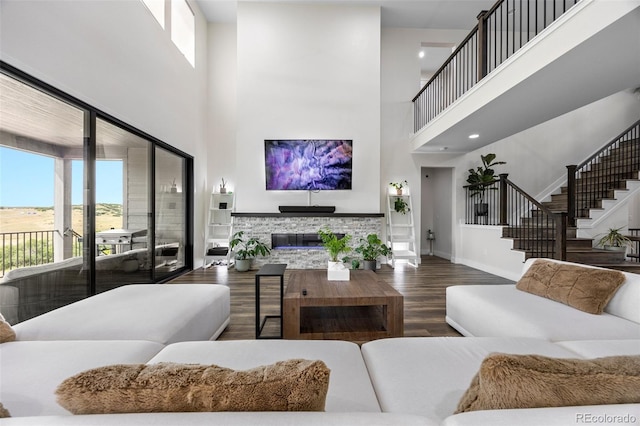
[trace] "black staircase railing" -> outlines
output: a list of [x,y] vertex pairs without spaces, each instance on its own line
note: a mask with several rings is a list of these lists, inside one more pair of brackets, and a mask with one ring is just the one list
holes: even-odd
[[513,239],[515,249],[525,251],[526,258],[535,257],[552,258],[566,261],[567,214],[563,213],[556,213],[544,206],[508,179],[508,174],[501,174],[498,181],[485,185],[481,199],[477,194],[478,190],[478,185],[465,186],[467,197],[465,223],[503,226],[503,237]]
[[602,199],[614,198],[613,190],[618,189],[624,189],[626,180],[639,179],[640,161],[640,120],[579,165],[567,165],[568,177],[567,181],[568,201],[568,226],[576,226],[576,218],[589,218],[589,209],[602,207]]
[[418,131],[488,74],[492,71],[580,0],[499,0],[490,10],[481,12],[478,16],[478,23],[439,69],[413,99],[414,109],[414,132]]

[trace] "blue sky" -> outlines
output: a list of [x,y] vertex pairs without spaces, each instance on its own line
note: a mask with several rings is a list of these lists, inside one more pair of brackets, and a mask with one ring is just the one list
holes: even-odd
[[[53,207],[54,191],[54,160],[50,157],[32,154],[10,148],[0,147],[0,207]],[[123,200],[123,174],[121,161],[97,161],[96,178],[97,185],[96,202],[122,204]],[[73,161],[72,170],[72,205],[82,204],[83,161]]]

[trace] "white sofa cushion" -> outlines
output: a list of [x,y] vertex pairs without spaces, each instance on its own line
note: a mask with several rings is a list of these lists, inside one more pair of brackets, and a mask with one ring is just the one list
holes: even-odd
[[451,286],[446,289],[446,321],[465,336],[494,337],[513,337],[522,336],[554,340],[635,339],[640,338],[640,324],[628,320],[605,312],[600,315],[586,313],[558,302],[517,290],[515,285],[475,285]]
[[614,405],[580,406],[524,409],[490,410],[462,413],[449,417],[442,422],[442,426],[558,426],[587,424],[600,425],[615,425],[636,424],[640,416],[640,404],[618,404]]
[[244,341],[186,342],[169,345],[148,362],[150,363],[167,362],[209,364],[214,364],[237,370],[243,370],[273,363],[277,361],[298,358],[323,361],[331,371],[325,407],[325,411],[356,412],[379,412],[380,409],[358,345],[350,342],[338,341],[251,340]]
[[24,417],[2,419],[2,426],[125,426],[176,426],[180,425],[201,426],[221,425],[230,426],[302,426],[324,426],[328,425],[341,426],[437,426],[423,417],[404,414],[384,413],[288,412],[216,412],[214,413],[157,413],[135,414],[83,415],[72,416]]
[[161,350],[164,346],[158,343],[147,341],[15,341],[0,345],[0,369],[1,375],[0,400],[13,417],[20,416],[71,415],[66,410],[57,404],[54,393],[58,385],[66,378],[88,369],[118,363],[145,363]]
[[384,412],[404,413],[422,415],[435,422],[440,422],[455,412],[458,402],[468,388],[482,361],[489,353],[496,352],[519,354],[537,354],[555,357],[573,358],[576,354],[549,341],[524,338],[488,338],[432,337],[420,338],[414,337],[376,340],[362,345],[362,353],[381,407]]
[[202,284],[141,284],[139,285],[126,285],[76,302],[15,325],[18,340],[149,340],[164,344],[181,341],[214,339],[222,332],[228,323],[230,315],[230,289],[224,285]]
[[555,342],[559,345],[574,352],[581,357],[590,358],[605,357],[619,355],[640,355],[640,340],[634,339],[624,339],[622,340],[595,340],[569,341]]

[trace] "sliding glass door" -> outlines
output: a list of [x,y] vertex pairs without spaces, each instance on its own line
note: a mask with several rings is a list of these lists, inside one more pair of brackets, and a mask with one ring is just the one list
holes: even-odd
[[185,218],[187,209],[186,194],[186,188],[187,176],[185,159],[165,149],[157,147],[155,152],[155,278],[161,280],[172,272],[185,266],[185,248],[187,241],[187,231]]
[[11,323],[16,323],[86,297],[121,285],[163,282],[192,268],[192,189],[193,158],[107,114],[31,77],[0,61],[0,240],[0,310]]

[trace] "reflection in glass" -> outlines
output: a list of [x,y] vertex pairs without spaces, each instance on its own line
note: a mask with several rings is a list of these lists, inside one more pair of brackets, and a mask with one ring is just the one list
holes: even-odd
[[96,275],[96,292],[101,292],[123,285],[139,282],[150,282],[152,278],[148,243],[149,229],[149,142],[133,134],[102,119],[97,119],[97,144],[95,185]]
[[158,280],[185,265],[184,250],[186,239],[185,209],[186,203],[184,188],[186,173],[185,159],[159,147],[155,151],[155,181],[156,193],[155,240],[156,244],[155,257],[155,276]]

